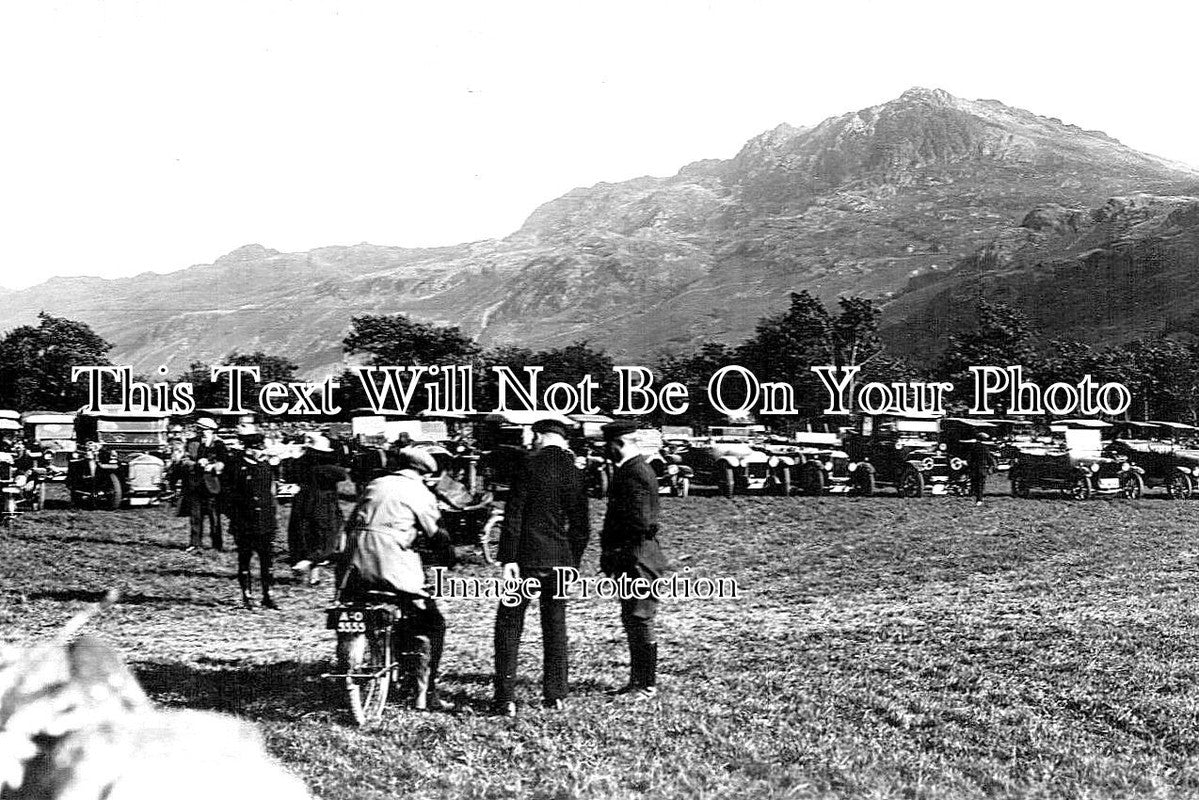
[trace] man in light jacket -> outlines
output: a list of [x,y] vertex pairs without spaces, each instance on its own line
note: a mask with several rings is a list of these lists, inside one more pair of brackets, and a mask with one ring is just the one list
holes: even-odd
[[339,584],[343,596],[367,589],[404,593],[399,600],[414,616],[419,632],[420,651],[416,679],[414,707],[420,710],[452,710],[454,705],[437,697],[436,679],[444,645],[446,623],[435,601],[425,590],[425,574],[421,557],[414,547],[419,537],[439,537],[440,514],[435,496],[425,485],[423,477],[437,471],[437,464],[429,453],[413,447],[406,447],[393,452],[393,471],[370,482],[348,520],[346,528],[347,539]]

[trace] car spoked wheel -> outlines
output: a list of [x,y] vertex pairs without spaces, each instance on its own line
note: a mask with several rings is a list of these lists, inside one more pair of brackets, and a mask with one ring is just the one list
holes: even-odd
[[1167,494],[1171,499],[1182,500],[1188,499],[1193,495],[1194,489],[1194,483],[1190,475],[1183,473],[1178,473],[1166,484]]
[[823,495],[825,487],[825,475],[823,469],[817,466],[814,466],[804,469],[803,490],[805,494],[814,496],[819,495]]
[[1071,486],[1069,492],[1069,496],[1075,500],[1086,500],[1090,498],[1093,493],[1093,487],[1091,479],[1089,475],[1079,475]]
[[873,468],[870,464],[864,463],[859,465],[853,474],[853,482],[854,488],[857,494],[867,497],[871,496],[875,493],[876,487],[875,475]]
[[502,514],[491,514],[482,527],[479,537],[479,544],[484,560],[488,564],[497,564],[499,544],[504,519]]
[[1142,498],[1144,491],[1144,483],[1140,474],[1133,470],[1129,470],[1123,474],[1120,480],[1120,496],[1126,499],[1136,500]]
[[925,488],[923,475],[916,468],[908,466],[902,474],[899,489],[899,494],[904,497],[914,498],[921,497],[924,493]]

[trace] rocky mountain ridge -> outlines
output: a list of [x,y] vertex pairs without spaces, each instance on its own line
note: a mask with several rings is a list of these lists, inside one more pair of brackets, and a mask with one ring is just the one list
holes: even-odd
[[921,337],[903,336],[902,326],[928,323],[915,307],[929,293],[908,289],[945,273],[983,246],[1021,234],[1030,211],[1040,208],[1051,226],[1064,223],[1050,209],[1084,210],[1103,205],[1111,197],[1146,192],[1169,197],[1199,186],[1199,172],[1128,148],[1113,138],[989,100],[963,100],[941,91],[916,88],[887,103],[825,120],[812,128],[781,125],[750,140],[733,159],[696,161],[669,178],[645,177],[573,190],[536,208],[518,231],[502,239],[418,250],[364,244],[287,254],[250,244],[205,266],[115,280],[60,279],[4,296],[0,330],[31,319],[41,309],[88,322],[116,345],[116,359],[145,372],[165,363],[173,374],[193,360],[215,360],[234,349],[286,353],[315,376],[341,365],[340,341],[355,314],[404,312],[422,320],[459,325],[486,344],[516,343],[539,348],[586,338],[626,360],[646,360],[661,352],[684,350],[709,337],[734,342],[751,332],[758,318],[785,305],[788,292],[806,288],[829,300],[844,292],[884,301],[888,333],[918,349]]

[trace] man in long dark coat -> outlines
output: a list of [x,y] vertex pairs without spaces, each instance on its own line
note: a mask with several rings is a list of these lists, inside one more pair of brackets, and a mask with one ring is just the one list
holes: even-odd
[[[568,692],[568,663],[565,598],[557,598],[555,567],[578,568],[590,535],[586,492],[581,472],[575,465],[575,457],[566,444],[567,428],[556,420],[540,420],[532,426],[535,452],[528,456],[514,482],[505,509],[505,519],[498,550],[504,581],[535,579],[540,587],[539,601],[544,652],[543,675],[543,702],[549,708],[562,708]],[[519,646],[529,599],[523,595],[517,605],[499,604],[495,628],[495,712],[505,716],[516,715],[514,692]]]
[[[608,503],[601,535],[601,571],[614,579],[626,574],[630,580],[641,579],[651,583],[664,575],[667,564],[658,541],[659,494],[657,477],[638,448],[633,437],[638,427],[633,422],[617,421],[604,426],[603,431],[610,457],[616,464],[609,490]],[[628,684],[616,694],[650,697],[656,694],[656,678],[658,655],[655,621],[659,600],[651,595],[644,598],[621,598],[621,617],[628,641],[630,654],[630,675]]]
[[264,437],[258,433],[246,433],[240,436],[244,450],[231,456],[223,474],[223,489],[230,528],[237,549],[238,563],[238,578],[243,604],[246,608],[253,608],[251,563],[254,556],[258,556],[262,588],[262,607],[269,609],[279,608],[269,593],[273,584],[272,563],[277,525],[276,516],[277,504],[275,496],[273,471],[264,453]]
[[216,435],[217,423],[210,418],[202,418],[197,421],[198,435],[187,443],[186,460],[189,466],[190,474],[186,483],[187,496],[183,501],[188,505],[190,522],[190,542],[188,550],[198,549],[202,544],[204,521],[208,520],[212,548],[219,551],[223,549],[223,542],[220,509],[221,479],[220,475],[229,456],[226,446]]

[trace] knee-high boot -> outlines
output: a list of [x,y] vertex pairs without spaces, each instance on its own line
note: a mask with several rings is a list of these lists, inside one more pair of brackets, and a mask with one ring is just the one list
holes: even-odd
[[432,643],[429,636],[423,634],[414,637],[415,653],[413,676],[414,696],[413,707],[418,710],[427,710],[431,684],[432,662]]
[[270,557],[263,559],[260,555],[260,572],[262,583],[262,603],[264,608],[271,609],[277,609],[278,607],[272,597],[270,592],[273,585],[273,580]]
[[238,572],[238,580],[241,592],[243,606],[247,608],[253,608],[253,601],[251,596],[252,580],[252,573],[248,570],[242,570]]

